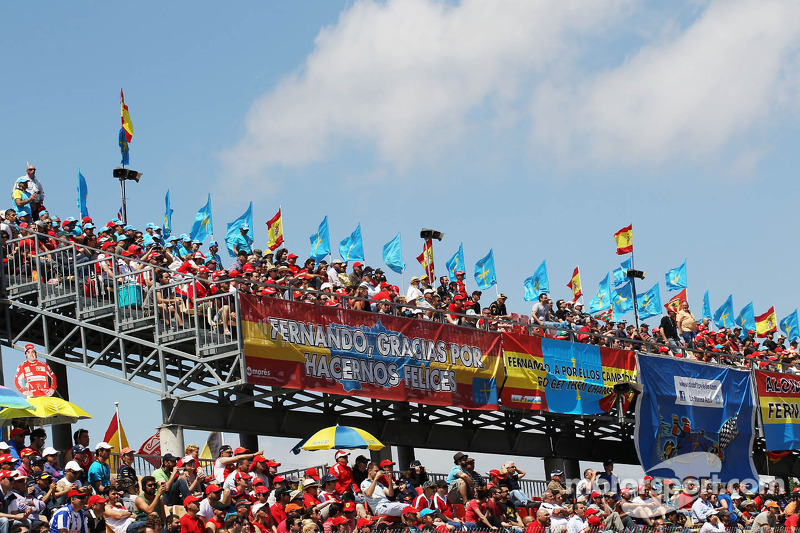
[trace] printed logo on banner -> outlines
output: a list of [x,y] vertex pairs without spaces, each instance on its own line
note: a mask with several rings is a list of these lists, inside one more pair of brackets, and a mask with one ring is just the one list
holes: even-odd
[[676,404],[681,405],[690,405],[702,407],[716,407],[721,408],[723,403],[722,390],[722,383],[718,380],[709,380],[679,376],[674,376],[674,382],[676,394]]

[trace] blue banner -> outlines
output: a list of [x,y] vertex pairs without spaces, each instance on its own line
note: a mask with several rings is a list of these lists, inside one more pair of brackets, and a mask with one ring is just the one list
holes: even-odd
[[639,354],[639,379],[644,391],[639,395],[636,412],[635,445],[643,468],[648,475],[682,479],[691,476],[699,478],[717,476],[724,484],[735,480],[757,482],[758,478],[751,455],[754,437],[755,417],[754,398],[749,372],[678,359]]
[[79,168],[78,173],[78,201],[77,203],[79,210],[81,218],[89,216],[88,211],[87,201],[88,195],[88,187],[86,181]]

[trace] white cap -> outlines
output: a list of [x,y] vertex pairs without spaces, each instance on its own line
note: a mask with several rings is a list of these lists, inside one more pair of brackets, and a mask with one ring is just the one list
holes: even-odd
[[0,449],[7,450],[11,449],[7,442],[3,441],[0,441]]
[[265,512],[269,513],[269,504],[265,502],[266,503],[258,503],[253,506],[251,511],[253,516],[256,516],[259,511],[264,507],[266,506],[267,508]]
[[75,461],[68,461],[65,466],[65,470],[79,471],[83,471],[82,467]]
[[42,456],[57,455],[61,452],[52,447],[46,447],[42,452]]
[[113,447],[109,444],[108,443],[103,441],[103,442],[96,443],[95,450],[102,449],[113,449]]
[[349,452],[345,450],[338,450],[335,454],[335,459],[337,459],[341,457],[346,457],[350,455],[350,452]]

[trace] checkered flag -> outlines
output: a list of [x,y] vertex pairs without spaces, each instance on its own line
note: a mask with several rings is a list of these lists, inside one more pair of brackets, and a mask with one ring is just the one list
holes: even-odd
[[721,426],[719,433],[719,449],[724,450],[738,435],[738,431],[737,422],[735,417],[731,417]]

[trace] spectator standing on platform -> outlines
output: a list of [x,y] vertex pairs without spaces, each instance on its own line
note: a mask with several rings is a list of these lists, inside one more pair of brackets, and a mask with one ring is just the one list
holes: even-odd
[[676,320],[676,313],[673,308],[669,307],[667,311],[667,316],[662,317],[660,324],[660,328],[659,332],[662,339],[673,349],[678,349],[680,343],[678,333],[678,328]]
[[689,309],[689,305],[688,302],[682,302],[680,310],[675,318],[676,323],[682,338],[686,345],[690,347],[694,346],[694,340],[698,326],[695,318]]
[[603,463],[604,472],[599,474],[598,484],[603,492],[611,492],[615,493],[619,492],[619,480],[613,472],[614,464],[613,460],[607,458]]

